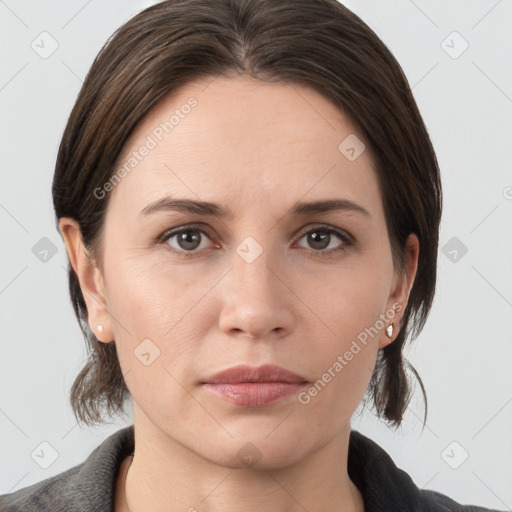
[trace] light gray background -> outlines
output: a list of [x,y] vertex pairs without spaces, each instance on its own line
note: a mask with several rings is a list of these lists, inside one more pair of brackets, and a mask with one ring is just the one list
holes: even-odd
[[[402,428],[394,432],[367,411],[354,416],[353,426],[379,443],[420,487],[438,490],[461,502],[508,510],[512,508],[512,325],[512,176],[511,172],[512,118],[512,0],[347,0],[342,2],[364,19],[387,44],[406,72],[439,158],[444,190],[444,215],[441,228],[438,292],[427,326],[406,355],[422,376],[430,400],[427,427],[421,431],[422,405],[419,388]],[[86,357],[85,345],[68,297],[65,247],[54,225],[50,190],[57,149],[68,116],[85,75],[101,46],[116,28],[152,1],[41,1],[0,0],[0,106],[1,138],[0,219],[2,247],[0,265],[1,356],[0,361],[0,494],[14,491],[61,472],[83,461],[107,436],[132,422],[130,417],[96,428],[79,428],[68,403],[69,389]],[[58,251],[44,262],[35,253],[43,236],[52,241]],[[43,59],[31,46],[33,41],[50,50],[51,38],[39,35],[46,30],[59,45],[54,53]],[[31,458],[34,451],[46,456]]]

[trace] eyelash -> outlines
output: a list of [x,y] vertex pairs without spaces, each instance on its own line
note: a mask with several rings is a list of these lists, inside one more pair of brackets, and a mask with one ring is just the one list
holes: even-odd
[[[299,241],[304,235],[318,231],[336,235],[343,242],[342,246],[335,249],[312,251],[315,256],[319,255],[323,257],[330,257],[342,251],[346,251],[346,246],[350,246],[354,245],[355,241],[352,236],[345,232],[340,230],[334,229],[326,225],[320,225],[313,228],[301,232],[298,239]],[[207,232],[193,224],[181,228],[165,232],[157,238],[157,243],[166,243],[173,237],[177,235],[191,231],[195,231],[203,234],[211,239]],[[178,251],[167,244],[167,248],[173,253],[185,258],[196,257],[200,251]]]

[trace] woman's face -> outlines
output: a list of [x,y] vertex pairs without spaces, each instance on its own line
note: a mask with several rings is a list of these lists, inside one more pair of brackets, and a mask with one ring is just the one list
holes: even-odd
[[[101,276],[108,313],[107,319],[89,317],[92,329],[100,322],[115,341],[126,384],[133,398],[136,428],[161,441],[178,444],[206,459],[231,467],[241,467],[251,457],[270,467],[290,464],[325,446],[350,430],[350,417],[362,399],[373,370],[378,349],[388,343],[384,327],[394,320],[396,332],[415,272],[414,253],[407,278],[394,272],[383,207],[369,148],[363,149],[362,137],[350,120],[328,100],[310,88],[282,83],[267,83],[244,77],[233,79],[218,77],[189,84],[161,101],[144,119],[125,148],[120,164],[120,180],[103,188],[111,194],[102,237],[103,267]],[[259,366],[277,365],[299,375],[307,384],[205,385],[215,373],[240,365]],[[217,216],[196,205],[195,212],[171,208],[170,201],[216,203]],[[342,201],[341,207],[323,211],[300,205],[334,200]],[[86,293],[89,311],[97,307]]]

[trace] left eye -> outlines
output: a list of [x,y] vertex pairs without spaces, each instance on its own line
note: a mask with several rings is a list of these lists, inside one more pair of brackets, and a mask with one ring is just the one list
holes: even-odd
[[[315,228],[304,233],[300,238],[301,239],[307,236],[307,241],[315,251],[319,251],[320,253],[331,252],[336,252],[343,249],[343,246],[352,244],[349,237],[335,230],[327,228]],[[333,235],[342,241],[341,247],[334,247],[329,248],[330,242],[333,242]]]

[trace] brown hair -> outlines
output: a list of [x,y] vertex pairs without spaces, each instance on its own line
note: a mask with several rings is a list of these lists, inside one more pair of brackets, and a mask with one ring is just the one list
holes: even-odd
[[[79,223],[85,246],[101,268],[100,239],[109,197],[100,200],[94,192],[111,178],[126,142],[144,116],[167,94],[190,81],[204,77],[243,73],[264,81],[287,81],[312,87],[339,106],[361,131],[375,158],[395,268],[404,272],[404,243],[411,232],[418,236],[420,247],[418,269],[397,339],[379,352],[365,398],[372,397],[378,415],[398,427],[411,397],[411,386],[405,369],[410,368],[420,384],[424,396],[426,422],[427,400],[421,377],[401,354],[405,341],[416,337],[422,329],[430,310],[435,290],[439,225],[441,214],[442,195],[438,164],[429,136],[401,67],[381,40],[361,19],[335,0],[168,0],[146,9],[121,26],[106,43],[92,64],[69,118],[59,149],[52,188],[56,218],[71,217]],[[100,411],[105,408],[109,413],[124,412],[124,401],[130,395],[123,378],[114,343],[99,342],[87,324],[87,310],[77,276],[69,264],[69,289],[75,312],[88,345],[89,358],[71,388],[71,403],[76,419],[87,424],[104,421]]]

